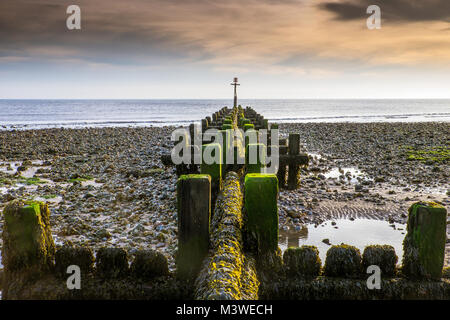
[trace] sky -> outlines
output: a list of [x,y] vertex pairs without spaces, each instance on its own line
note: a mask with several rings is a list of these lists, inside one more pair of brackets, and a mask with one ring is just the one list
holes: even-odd
[[[253,99],[282,98],[286,99],[379,98],[450,98],[450,0],[162,0],[0,0],[0,99],[198,99],[231,98],[233,88],[229,85],[234,77],[240,77],[239,97]],[[81,30],[68,30],[66,26],[67,7],[74,4],[81,8]],[[378,5],[381,9],[381,29],[369,30],[365,22],[369,16],[366,12],[368,5]]]

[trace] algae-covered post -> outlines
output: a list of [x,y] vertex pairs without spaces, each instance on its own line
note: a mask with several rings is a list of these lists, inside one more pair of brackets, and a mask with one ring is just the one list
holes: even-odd
[[362,258],[363,269],[367,270],[369,266],[374,265],[379,266],[381,270],[383,276],[394,276],[396,272],[396,266],[398,259],[393,246],[387,245],[370,245],[365,247]]
[[29,202],[16,200],[9,203],[4,210],[3,255],[3,262],[6,271],[14,271],[29,267],[39,267],[39,269],[47,270],[52,264],[55,251],[55,247],[51,233],[49,220],[50,212],[47,205],[39,202]]
[[209,119],[204,118],[206,119],[202,119],[201,122],[202,131],[203,133],[207,130],[209,125],[208,120]]
[[319,257],[319,252],[317,248],[318,247],[305,245],[299,248],[289,248],[285,251],[283,255],[284,267],[286,273],[290,276],[297,276],[313,278],[319,276],[321,269],[321,261]]
[[362,261],[360,252],[358,248],[344,244],[339,245],[334,245],[327,251],[325,264],[324,267],[324,275],[332,277],[339,277],[356,278],[360,276],[362,272]]
[[278,183],[276,175],[272,174],[264,174],[252,173],[245,176],[245,209],[247,217],[247,242],[250,250],[260,253],[275,252],[278,247],[278,209],[277,205],[278,191]]
[[248,173],[264,173],[265,163],[266,148],[264,144],[260,143],[251,144],[251,143],[246,146],[246,165]]
[[406,276],[414,278],[419,278],[423,277],[438,280],[442,277],[442,271],[444,263],[445,252],[447,213],[446,208],[439,204],[432,202],[419,202],[414,204],[409,208],[409,212],[407,226],[407,234],[403,243],[404,249],[403,268],[403,272]]
[[201,265],[203,258],[207,255],[209,244],[209,231],[211,211],[211,176],[204,174],[198,175],[184,175],[180,177],[177,183],[177,202],[178,224],[178,242],[177,273],[178,277],[187,279],[195,277]]
[[37,277],[52,270],[55,251],[55,245],[51,233],[49,218],[50,212],[47,205],[39,202],[29,202],[18,200],[14,200],[7,205],[4,210],[4,221],[3,238],[2,259],[4,266],[4,287],[3,298],[8,299],[9,287],[14,287],[14,283],[23,280],[23,277]]
[[202,150],[203,157],[202,158],[202,162],[200,170],[201,174],[206,174],[211,176],[211,185],[214,192],[220,190],[222,181],[222,163],[223,157],[222,152],[222,148],[220,143],[212,143],[210,144],[203,145]]

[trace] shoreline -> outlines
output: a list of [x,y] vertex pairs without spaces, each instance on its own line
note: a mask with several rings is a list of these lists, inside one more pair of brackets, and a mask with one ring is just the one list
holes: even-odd
[[[50,204],[52,229],[58,243],[88,244],[96,248],[112,245],[131,249],[150,248],[160,250],[169,260],[170,269],[174,267],[174,256],[177,246],[176,200],[175,184],[177,179],[174,168],[165,168],[159,158],[162,153],[169,152],[172,146],[170,135],[175,126],[162,127],[58,129],[0,131],[0,211],[6,202],[15,198],[39,196]],[[391,223],[405,223],[407,211],[410,204],[419,200],[439,201],[450,210],[449,160],[447,156],[450,138],[450,122],[426,122],[400,123],[385,122],[381,123],[280,123],[281,136],[291,132],[300,132],[303,150],[311,154],[311,163],[307,170],[302,170],[302,181],[300,189],[293,191],[281,190],[279,200],[280,231],[294,231],[307,224],[317,225],[342,218],[385,220]],[[446,266],[450,265],[450,244],[446,244]],[[26,170],[14,176],[12,172],[21,166]],[[443,148],[441,153],[435,157],[436,148]],[[21,178],[22,173],[30,176]]]
[[[387,123],[399,124],[404,123],[416,124],[419,123],[450,123],[450,114],[434,113],[429,114],[407,115],[400,114],[396,115],[351,116],[321,117],[293,118],[278,118],[274,119],[268,118],[269,122],[273,123],[277,123],[285,125],[302,124],[359,124],[364,125],[374,123],[378,124]],[[43,130],[59,129],[70,130],[96,129],[133,128],[185,127],[186,124],[195,123],[201,124],[199,120],[192,120],[175,121],[168,122],[163,120],[159,121],[151,120],[109,121],[105,122],[94,120],[91,122],[87,121],[58,123],[34,123],[6,125],[0,123],[0,131],[14,131]],[[441,117],[445,115],[449,118],[445,120],[438,120],[434,117]],[[367,121],[367,118],[377,119],[382,118],[376,121]],[[410,116],[419,116],[415,120]],[[361,121],[355,121],[355,119],[361,119]],[[328,121],[334,119],[336,121]]]

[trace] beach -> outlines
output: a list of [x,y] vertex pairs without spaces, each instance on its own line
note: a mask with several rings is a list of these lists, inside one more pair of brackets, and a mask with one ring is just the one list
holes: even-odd
[[[175,168],[165,167],[160,160],[161,154],[170,152],[173,145],[169,138],[175,126],[154,127],[17,130],[0,130],[0,210],[10,201],[17,198],[34,199],[48,202],[51,210],[51,228],[57,244],[89,245],[95,248],[113,246],[127,248],[131,254],[136,250],[152,248],[162,252],[168,259],[171,271],[176,267],[174,258],[177,248],[176,177]],[[302,170],[301,188],[293,191],[281,190],[278,201],[280,230],[294,232],[306,224],[320,224],[342,218],[384,220],[391,224],[405,224],[409,206],[416,201],[438,201],[450,210],[450,122],[391,123],[284,123],[280,125],[281,136],[287,137],[287,133],[300,133],[302,149],[310,155],[310,165]],[[450,243],[447,239],[445,265],[450,266]]]

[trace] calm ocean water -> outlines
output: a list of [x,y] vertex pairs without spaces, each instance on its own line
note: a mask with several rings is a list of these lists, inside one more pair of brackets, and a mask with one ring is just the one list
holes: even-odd
[[[196,122],[224,106],[232,106],[232,100],[0,100],[0,129],[10,129],[15,128],[22,129],[60,127],[71,127],[136,126],[185,125],[192,122]],[[271,121],[278,122],[384,122],[450,121],[450,100],[238,100],[242,106],[251,106]]]

